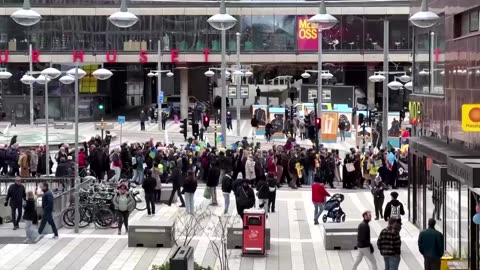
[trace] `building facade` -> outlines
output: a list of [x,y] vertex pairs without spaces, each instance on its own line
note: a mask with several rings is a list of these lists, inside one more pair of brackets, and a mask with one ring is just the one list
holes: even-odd
[[[410,220],[422,229],[426,227],[428,218],[435,217],[439,228],[444,234],[446,245],[446,251],[450,254],[455,254],[468,260],[470,270],[480,269],[479,254],[479,226],[473,223],[472,218],[476,212],[475,208],[480,202],[479,189],[480,185],[479,170],[479,161],[480,135],[476,127],[475,108],[480,102],[480,45],[479,18],[480,2],[471,0],[458,1],[434,0],[430,4],[431,10],[440,16],[440,22],[431,29],[414,29],[413,53],[414,61],[412,70],[414,75],[414,89],[409,102],[415,133],[418,137],[412,139],[410,146],[410,164],[409,169],[410,179],[409,198]],[[411,14],[418,12],[419,0],[411,9]]]
[[[42,21],[31,27],[23,27],[14,22],[8,15],[18,9],[18,5],[5,0],[0,5],[0,63],[15,75],[8,80],[0,81],[6,111],[16,110],[18,119],[28,119],[28,106],[29,88],[18,81],[28,68],[28,47],[32,45],[34,70],[40,70],[51,63],[64,71],[76,61],[85,63],[87,69],[93,70],[102,64],[114,72],[112,79],[105,82],[98,82],[90,75],[81,81],[81,119],[98,118],[97,104],[104,103],[107,113],[138,106],[148,106],[156,101],[156,80],[145,76],[149,71],[156,68],[159,40],[162,51],[162,69],[171,69],[176,76],[162,80],[162,88],[169,96],[195,92],[195,96],[203,100],[209,99],[208,80],[203,74],[209,67],[218,66],[220,62],[220,33],[207,23],[207,19],[218,11],[218,1],[131,1],[128,9],[139,17],[139,21],[131,28],[121,29],[108,22],[108,16],[119,9],[119,1],[93,1],[88,5],[82,1],[65,2],[54,0],[31,1],[33,8],[43,16]],[[240,47],[242,64],[257,66],[249,83],[258,83],[282,75],[292,75],[297,81],[305,69],[316,69],[317,47],[317,32],[306,20],[318,11],[318,2],[257,2],[227,1],[227,12],[239,20],[234,28],[227,31],[227,62],[236,63],[236,32],[241,33]],[[383,62],[383,20],[388,19],[390,23],[389,45],[392,68],[405,69],[411,60],[411,29],[408,25],[409,2],[400,0],[387,1],[327,3],[329,12],[340,21],[335,27],[323,33],[323,58],[336,77],[335,83],[358,86],[368,92],[372,104],[377,103],[376,86],[367,79]],[[51,116],[57,119],[69,119],[73,117],[73,109],[68,106],[73,101],[73,87],[53,81],[49,85]],[[35,101],[43,109],[43,86],[34,86]],[[391,99],[394,103],[398,100],[393,92]],[[397,103],[394,107],[402,108],[403,104]],[[311,84],[317,79],[312,75]]]

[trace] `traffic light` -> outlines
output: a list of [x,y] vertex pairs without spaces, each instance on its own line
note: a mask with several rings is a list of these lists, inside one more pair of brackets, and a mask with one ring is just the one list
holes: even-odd
[[321,118],[317,117],[315,120],[315,126],[317,130],[320,130],[321,128]]
[[103,110],[104,109],[104,105],[105,104],[101,103],[98,105],[98,109]]
[[405,118],[405,111],[404,110],[400,110],[400,121],[402,122]]
[[363,113],[360,113],[358,116],[358,125],[359,125],[361,126],[364,122],[364,117],[365,117]]
[[183,134],[185,141],[187,138],[187,119],[183,119],[181,122],[180,127],[180,133]]
[[192,110],[188,112],[189,125],[193,126],[193,125],[195,122],[193,110]]
[[198,138],[199,132],[199,125],[198,123],[194,123],[192,126],[192,136],[196,139]]
[[291,108],[291,115],[292,119],[294,118],[298,118],[297,112],[297,108],[296,107],[292,105]]
[[206,129],[207,127],[208,129],[209,125],[210,120],[209,115],[204,115],[203,120],[203,125]]

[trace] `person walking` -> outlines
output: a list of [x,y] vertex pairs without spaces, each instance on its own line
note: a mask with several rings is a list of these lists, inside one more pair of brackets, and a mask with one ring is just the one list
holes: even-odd
[[195,207],[194,206],[194,195],[197,189],[198,183],[193,170],[189,170],[183,186],[183,191],[185,195],[185,199],[186,211],[187,214],[194,214]]
[[163,173],[163,164],[158,164],[160,165],[155,166],[152,171],[152,177],[155,178],[156,182],[155,191],[155,203],[160,203],[161,201],[161,188],[162,186],[161,177]]
[[128,191],[128,188],[126,184],[122,183],[117,188],[118,191],[114,197],[112,203],[113,201],[114,206],[117,211],[118,223],[118,235],[120,235],[122,226],[123,224],[125,227],[125,232],[129,233],[128,232],[128,221],[129,215],[135,208],[135,201],[133,197]]
[[423,255],[424,259],[424,270],[440,270],[441,258],[444,253],[444,239],[442,233],[435,229],[436,222],[434,218],[430,218],[428,221],[428,228],[419,234],[418,242],[419,252]]
[[182,186],[182,182],[181,164],[177,164],[176,165],[174,161],[170,162],[171,174],[168,182],[172,182],[172,192],[169,199],[168,203],[168,206],[171,206],[175,194],[176,192],[181,202],[180,208],[181,207],[185,207],[185,202],[182,195],[180,190]]
[[[235,191],[236,202],[237,212],[241,217],[242,221],[244,216],[243,213],[246,208],[247,209],[251,208],[255,206],[255,195],[253,189],[252,189],[247,181],[238,179],[242,182],[241,183]],[[236,186],[235,183],[234,186]]]
[[225,215],[228,214],[228,211],[230,203],[230,195],[233,189],[233,181],[231,176],[229,175],[231,174],[225,174],[225,175],[222,180],[222,191],[224,199],[224,213]]
[[319,177],[315,177],[315,181],[312,185],[312,201],[314,205],[314,224],[318,226],[319,222],[318,219],[322,213],[324,209],[324,204],[326,200],[326,197],[330,197],[331,196],[327,190],[325,188],[323,183],[320,183],[320,179]]
[[15,177],[15,183],[9,186],[6,197],[4,205],[6,207],[10,204],[11,212],[11,217],[13,224],[13,230],[19,229],[19,223],[22,217],[22,208],[23,202],[26,198],[25,188],[20,177]]
[[227,124],[227,128],[229,131],[233,130],[232,123],[232,116],[230,111],[228,111],[227,114],[226,122]]
[[401,223],[401,216],[405,215],[405,213],[403,205],[398,199],[399,194],[395,191],[390,193],[391,197],[391,198],[390,202],[388,202],[385,209],[384,216],[385,221],[387,221],[390,219],[396,219],[400,225]]
[[38,224],[37,214],[36,210],[34,194],[31,190],[27,194],[26,203],[24,209],[24,213],[23,218],[25,222],[25,225],[26,239],[23,243],[35,243],[39,240],[40,236],[37,232],[39,231],[34,228],[34,225]]
[[168,115],[167,113],[162,111],[161,116],[162,131],[163,129],[164,131],[166,127],[166,123],[168,119]]
[[49,190],[49,186],[47,182],[43,182],[41,188],[43,192],[42,201],[42,207],[43,213],[40,225],[38,231],[39,234],[42,234],[43,231],[47,222],[51,227],[54,234],[53,238],[55,239],[58,238],[58,233],[55,222],[54,223],[52,212],[53,212],[54,200],[53,193]]
[[269,189],[269,194],[268,203],[267,212],[270,212],[274,213],[275,211],[276,191],[278,186],[278,182],[276,174],[270,173],[268,174],[267,175],[267,181]]
[[399,232],[401,225],[394,219],[389,219],[387,228],[383,229],[380,234],[377,241],[377,245],[380,252],[384,259],[385,266],[385,270],[398,270],[401,258],[400,256],[401,252],[401,240]]
[[267,213],[266,207],[268,207],[269,191],[269,187],[267,181],[266,183],[266,179],[259,179],[256,184],[257,196],[259,200],[259,208],[265,210],[265,213]]
[[345,133],[346,125],[345,121],[340,121],[340,122],[338,126],[339,131],[340,133],[340,137],[341,141],[345,141]]
[[376,260],[374,256],[374,249],[370,239],[370,230],[369,223],[371,220],[371,211],[366,211],[362,214],[363,220],[358,227],[357,242],[358,254],[353,266],[352,265],[352,270],[356,270],[358,266],[361,262],[365,256],[370,264],[370,269],[377,270]]
[[136,155],[133,159],[132,157],[132,161],[134,161],[134,168],[133,173],[132,182],[134,182],[141,185],[143,183],[144,175],[144,158],[143,154],[141,150],[136,151]]
[[29,157],[28,156],[25,150],[22,150],[20,155],[19,158],[18,163],[20,171],[20,176],[23,177],[29,177],[30,175]]
[[377,176],[375,179],[375,183],[373,187],[371,192],[372,192],[374,202],[375,210],[375,220],[379,220],[379,217],[383,219],[383,206],[385,197],[384,194],[384,190],[385,188],[383,183],[381,177]]
[[140,114],[140,123],[141,131],[145,131],[145,122],[147,119],[148,118],[144,111],[142,110]]
[[152,174],[151,170],[147,169],[146,172],[146,177],[142,185],[143,190],[144,188],[146,207],[147,205],[147,214],[150,215],[155,215],[155,189],[157,184],[157,180],[152,176]]

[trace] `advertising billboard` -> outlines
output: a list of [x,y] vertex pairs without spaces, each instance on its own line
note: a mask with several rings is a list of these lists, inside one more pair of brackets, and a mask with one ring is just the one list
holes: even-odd
[[312,24],[308,22],[309,16],[297,16],[297,46],[299,51],[313,51],[318,49],[318,35],[317,30]]

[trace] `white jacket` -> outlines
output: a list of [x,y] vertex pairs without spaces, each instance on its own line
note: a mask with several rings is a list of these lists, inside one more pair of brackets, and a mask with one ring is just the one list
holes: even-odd
[[251,180],[256,178],[255,173],[255,161],[251,158],[249,157],[246,162],[245,168],[245,172],[246,174],[245,179]]

